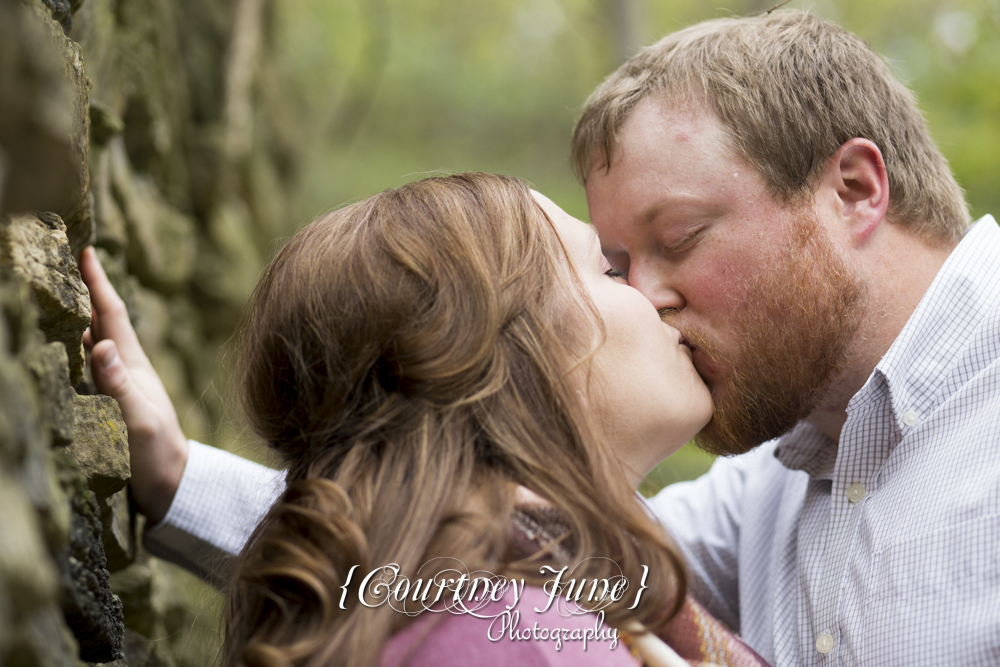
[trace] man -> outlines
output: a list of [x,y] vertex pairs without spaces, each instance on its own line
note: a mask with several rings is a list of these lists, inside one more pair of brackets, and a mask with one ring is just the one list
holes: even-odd
[[766,658],[778,665],[875,664],[996,664],[1000,657],[1000,363],[1000,231],[991,219],[979,222],[959,241],[969,222],[963,195],[930,137],[910,94],[857,38],[806,13],[790,12],[760,18],[706,22],[667,37],[620,68],[589,99],[574,135],[574,157],[607,258],[670,319],[692,345],[696,366],[713,391],[716,414],[700,440],[707,450],[737,455],[779,436],[752,454],[721,462],[699,482],[668,488],[651,503],[689,554],[697,596]]
[[[609,260],[681,330],[716,401],[716,414],[700,440],[705,448],[725,455],[703,479],[667,488],[650,502],[689,557],[695,596],[774,665],[996,664],[1000,657],[1000,271],[1000,230],[990,217],[970,227],[963,195],[929,136],[910,94],[854,35],[802,12],[784,12],[763,17],[706,22],[670,36],[627,62],[592,95],[574,134],[574,161],[586,187],[592,217]],[[134,477],[155,480],[133,494],[153,520],[163,520],[146,538],[151,549],[208,574],[213,554],[236,553],[282,478],[204,446],[187,447],[164,398],[147,389],[152,374],[114,297],[102,284],[92,254],[81,267],[95,292],[95,341],[95,378],[102,390],[119,399],[129,427]],[[208,504],[235,520],[199,528]],[[126,363],[115,360],[115,340]]]

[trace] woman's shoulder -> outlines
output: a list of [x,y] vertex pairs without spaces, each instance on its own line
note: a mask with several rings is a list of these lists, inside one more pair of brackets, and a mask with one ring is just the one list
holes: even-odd
[[392,637],[383,650],[380,662],[381,667],[441,667],[474,665],[480,667],[511,664],[542,667],[572,666],[633,667],[637,664],[615,629],[605,625],[602,615],[588,612],[571,614],[563,607],[549,604],[549,595],[539,587],[525,586],[517,593],[510,589],[498,602],[488,602],[471,613],[461,613],[457,610],[437,610],[423,613],[417,620]]

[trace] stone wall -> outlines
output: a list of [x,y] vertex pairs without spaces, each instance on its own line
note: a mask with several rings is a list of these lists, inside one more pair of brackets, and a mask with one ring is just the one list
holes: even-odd
[[0,665],[78,665],[82,662],[195,667],[212,663],[218,639],[219,595],[180,571],[145,554],[141,546],[142,519],[130,506],[127,432],[115,401],[95,393],[81,336],[90,322],[90,302],[75,262],[81,249],[91,243],[128,306],[141,341],[174,401],[187,435],[227,446],[225,375],[219,356],[261,267],[268,242],[281,234],[299,146],[283,104],[287,92],[270,65],[270,4],[262,0],[0,0]]

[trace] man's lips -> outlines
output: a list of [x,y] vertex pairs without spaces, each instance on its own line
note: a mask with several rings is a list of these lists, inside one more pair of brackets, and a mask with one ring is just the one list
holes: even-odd
[[680,334],[679,344],[687,349],[696,370],[703,380],[711,386],[717,374],[716,365],[713,359],[702,350],[694,345],[682,334]]

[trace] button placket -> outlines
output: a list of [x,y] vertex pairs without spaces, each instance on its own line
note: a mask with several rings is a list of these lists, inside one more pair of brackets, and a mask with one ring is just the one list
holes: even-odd
[[[812,629],[813,646],[820,655],[835,658],[841,638],[839,627],[841,620],[837,604],[844,589],[852,551],[864,513],[861,506],[878,485],[874,479],[893,447],[893,433],[898,433],[898,429],[885,429],[873,434],[865,425],[880,418],[891,424],[899,417],[893,412],[887,384],[883,383],[873,386],[873,394],[864,411],[856,411],[850,415],[842,430],[837,461],[832,477],[832,493],[827,534],[827,548],[823,556],[822,566],[813,577],[812,595],[814,614]],[[821,660],[820,664],[829,664],[826,660]]]

